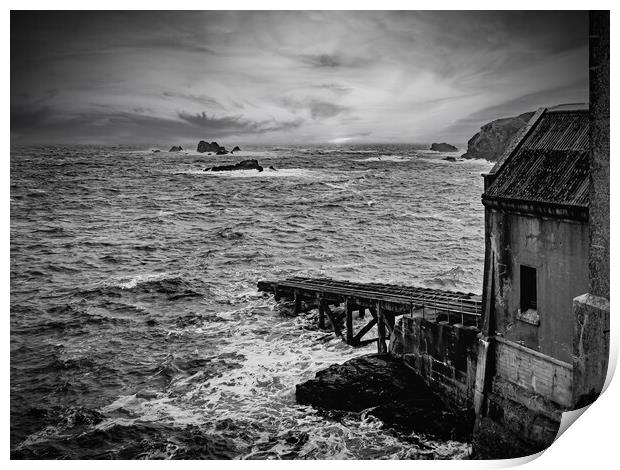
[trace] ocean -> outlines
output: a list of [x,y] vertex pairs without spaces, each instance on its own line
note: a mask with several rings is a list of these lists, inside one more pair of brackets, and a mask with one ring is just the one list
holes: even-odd
[[[419,145],[248,146],[235,155],[153,152],[146,146],[53,146],[11,148],[10,390],[10,445],[12,458],[319,459],[383,459],[466,458],[469,445],[387,430],[378,419],[363,413],[324,413],[295,403],[295,385],[311,378],[322,368],[377,350],[375,345],[354,349],[316,325],[316,311],[296,316],[256,289],[257,280],[302,276],[324,276],[351,281],[392,283],[481,293],[484,252],[484,213],[480,198],[484,184],[480,175],[493,165],[481,160],[451,162]],[[250,158],[277,170],[208,173],[203,168]]]

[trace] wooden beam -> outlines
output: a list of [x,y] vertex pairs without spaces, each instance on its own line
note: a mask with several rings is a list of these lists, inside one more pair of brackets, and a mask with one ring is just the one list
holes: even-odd
[[384,317],[384,313],[380,306],[378,301],[376,309],[377,313],[378,339],[378,346],[377,350],[379,354],[383,354],[387,353],[387,346],[385,341],[386,335],[385,327],[386,321]]
[[299,289],[295,289],[294,292],[294,312],[297,316],[301,311],[301,293]]
[[327,303],[323,302],[324,309],[329,319],[333,329],[337,336],[343,337],[342,336],[342,332],[337,322],[336,322],[333,314]]
[[371,343],[379,341],[378,340],[378,338],[373,338],[371,339],[361,340],[359,344],[356,346],[361,347]]
[[363,319],[365,315],[365,309],[366,308],[362,307],[360,308],[359,309],[359,313],[358,317],[361,319]]
[[376,320],[374,321],[378,321],[378,317],[376,308],[374,307],[369,307],[369,311],[374,319]]
[[385,322],[386,322],[386,327],[388,335],[387,334],[388,339],[392,334],[394,329],[395,319],[395,315],[391,314],[392,313],[385,312],[383,317]]
[[352,345],[354,336],[353,331],[353,306],[351,300],[347,299],[345,302],[346,326],[346,340],[347,344]]
[[353,339],[353,343],[356,345],[359,345],[363,336],[374,327],[377,323],[376,319],[372,318],[357,334]]
[[320,294],[317,294],[317,302],[319,314],[318,323],[318,327],[321,329],[325,329],[325,310],[323,304],[323,300]]

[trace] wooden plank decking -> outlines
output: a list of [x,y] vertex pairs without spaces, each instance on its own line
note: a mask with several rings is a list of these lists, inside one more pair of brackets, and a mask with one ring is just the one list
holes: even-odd
[[[379,353],[387,351],[386,342],[393,330],[396,316],[406,314],[422,317],[432,321],[445,321],[467,325],[479,326],[482,309],[480,297],[473,294],[407,286],[372,283],[356,283],[323,278],[292,277],[285,280],[273,281],[258,281],[258,290],[274,294],[276,301],[283,298],[293,301],[295,312],[299,313],[304,302],[319,310],[319,328],[325,328],[326,316],[336,335],[343,337],[347,343],[356,346],[363,345],[377,340]],[[361,319],[367,309],[373,318],[357,332],[354,331],[353,312],[358,311]],[[377,325],[378,338],[363,340],[364,335]],[[329,306],[339,306],[344,304],[344,312],[338,317]],[[344,334],[340,326],[344,317]]]

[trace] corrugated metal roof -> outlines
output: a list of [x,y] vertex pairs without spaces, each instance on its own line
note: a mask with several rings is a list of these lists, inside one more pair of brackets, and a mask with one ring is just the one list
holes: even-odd
[[494,169],[495,177],[483,196],[487,199],[505,199],[586,207],[588,203],[589,171],[589,121],[587,108],[573,108],[553,108],[540,115],[529,131],[515,147],[512,152],[502,163],[500,168]]

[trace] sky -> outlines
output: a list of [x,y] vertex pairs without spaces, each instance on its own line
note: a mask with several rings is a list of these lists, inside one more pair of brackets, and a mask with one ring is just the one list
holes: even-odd
[[559,12],[341,11],[259,12],[245,11],[161,12],[11,12],[11,143],[174,144],[216,140],[222,145],[284,143],[413,143],[448,142],[462,146],[485,122],[556,104],[588,101],[588,12]]

